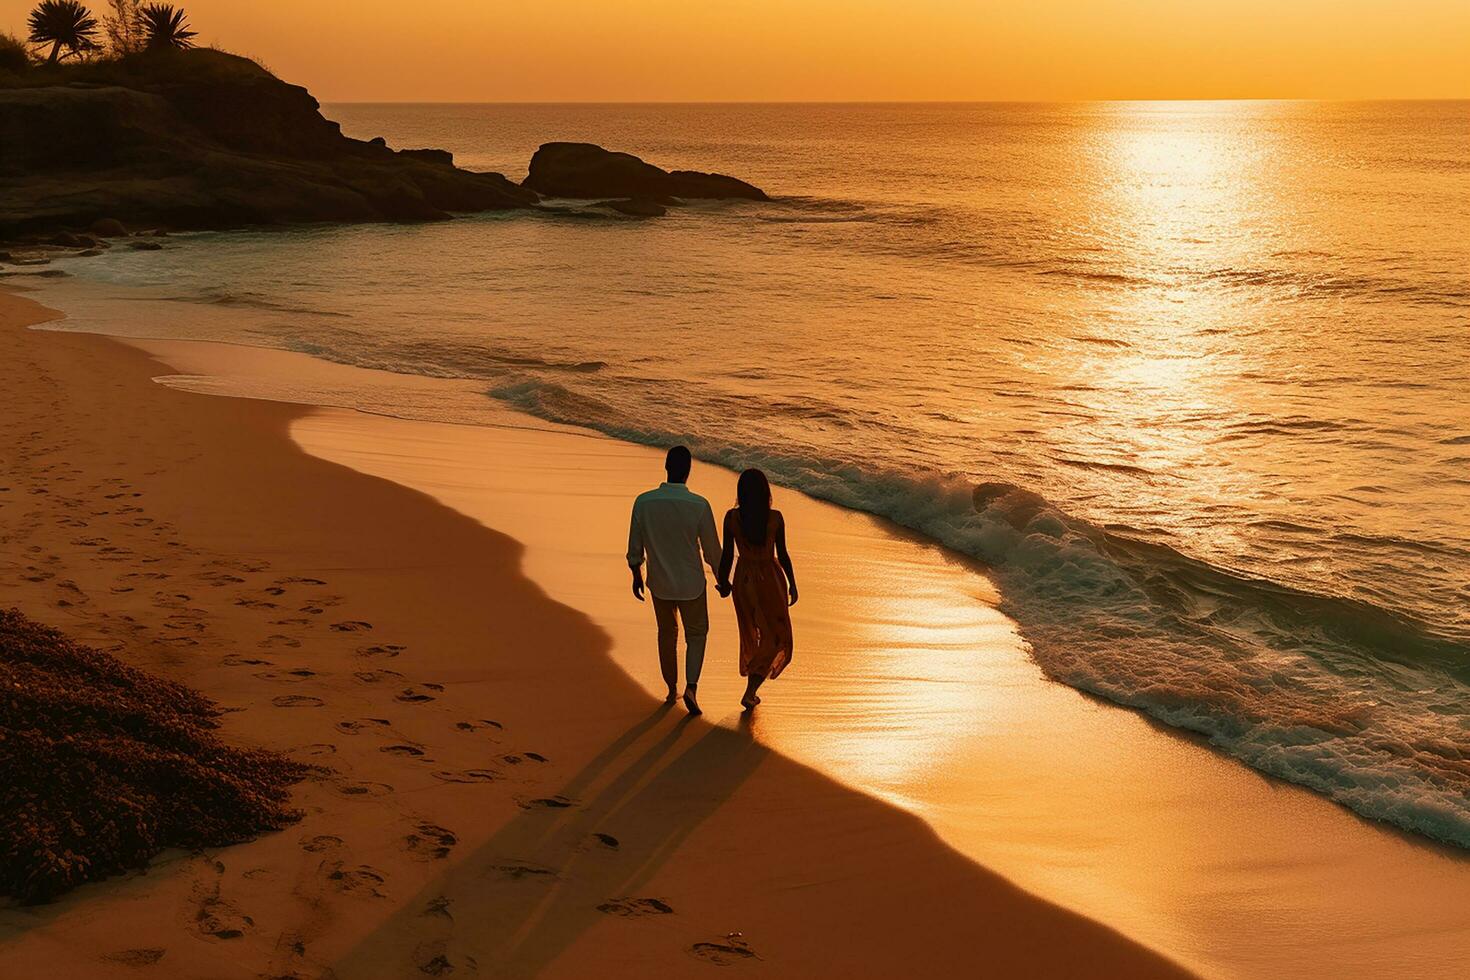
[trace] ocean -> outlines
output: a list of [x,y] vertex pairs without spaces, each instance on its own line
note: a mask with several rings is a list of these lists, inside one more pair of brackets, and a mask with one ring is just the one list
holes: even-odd
[[[987,566],[1036,661],[1050,677],[1196,733],[1258,770],[1313,788],[1364,815],[1470,848],[1470,320],[1470,103],[1233,103],[752,105],[327,105],[349,135],[453,150],[460,165],[520,177],[540,141],[591,140],[667,167],[729,172],[767,190],[772,203],[699,202],[652,221],[614,216],[572,202],[563,213],[477,215],[439,224],[173,235],[164,252],[123,251],[57,264],[105,295],[147,305],[133,327],[148,334],[280,347],[354,365],[468,381],[431,400],[387,390],[299,394],[387,414],[475,423],[496,403],[647,444],[686,442],[705,460],[766,469],[776,483],[892,520]],[[82,302],[62,327],[117,332],[101,311]]]

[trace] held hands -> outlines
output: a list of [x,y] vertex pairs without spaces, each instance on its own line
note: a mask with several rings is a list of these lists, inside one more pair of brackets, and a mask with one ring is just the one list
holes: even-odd
[[716,581],[716,588],[718,593],[721,598],[728,598],[733,590],[732,585],[727,581]]

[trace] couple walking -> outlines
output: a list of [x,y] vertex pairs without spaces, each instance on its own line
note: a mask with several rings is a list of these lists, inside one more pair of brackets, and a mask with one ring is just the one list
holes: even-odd
[[702,670],[709,622],[702,557],[715,576],[717,591],[722,598],[733,596],[740,641],[739,673],[748,680],[741,703],[747,711],[761,703],[757,691],[765,680],[777,677],[791,660],[793,638],[788,606],[796,603],[798,595],[781,512],[772,510],[770,485],[761,470],[747,469],[738,477],[737,506],[725,513],[722,549],[709,502],[686,487],[692,461],[689,449],[679,445],[668,451],[665,464],[667,482],[640,495],[633,504],[627,559],[631,570],[633,596],[643,602],[645,587],[643,564],[647,558],[647,590],[651,595],[657,623],[660,662],[670,704],[678,697],[677,642],[680,621],[686,636],[686,685],[682,697],[690,714],[700,714],[696,690]]

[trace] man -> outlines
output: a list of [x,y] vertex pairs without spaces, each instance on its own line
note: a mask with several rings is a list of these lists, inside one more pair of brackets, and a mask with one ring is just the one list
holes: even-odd
[[633,596],[643,602],[645,585],[642,568],[646,552],[648,565],[647,584],[656,616],[659,656],[663,678],[668,688],[667,704],[678,698],[677,644],[679,621],[683,624],[686,640],[685,689],[682,698],[691,715],[701,714],[696,695],[703,662],[708,630],[706,581],[700,558],[713,571],[718,568],[721,552],[712,510],[707,500],[686,488],[693,458],[685,446],[675,446],[667,452],[665,467],[668,481],[636,498],[632,511],[627,559],[631,570]]

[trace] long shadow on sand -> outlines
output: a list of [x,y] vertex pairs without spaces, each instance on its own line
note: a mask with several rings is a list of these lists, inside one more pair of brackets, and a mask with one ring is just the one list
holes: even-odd
[[661,896],[644,894],[645,887],[695,829],[733,795],[770,753],[743,730],[693,725],[686,715],[659,731],[672,712],[663,706],[619,735],[552,796],[521,799],[521,812],[473,853],[464,858],[336,966],[340,976],[377,975],[402,946],[402,928],[421,938],[414,952],[415,966],[430,972],[472,964],[497,976],[536,976],[589,929],[614,917],[660,916],[676,912]]

